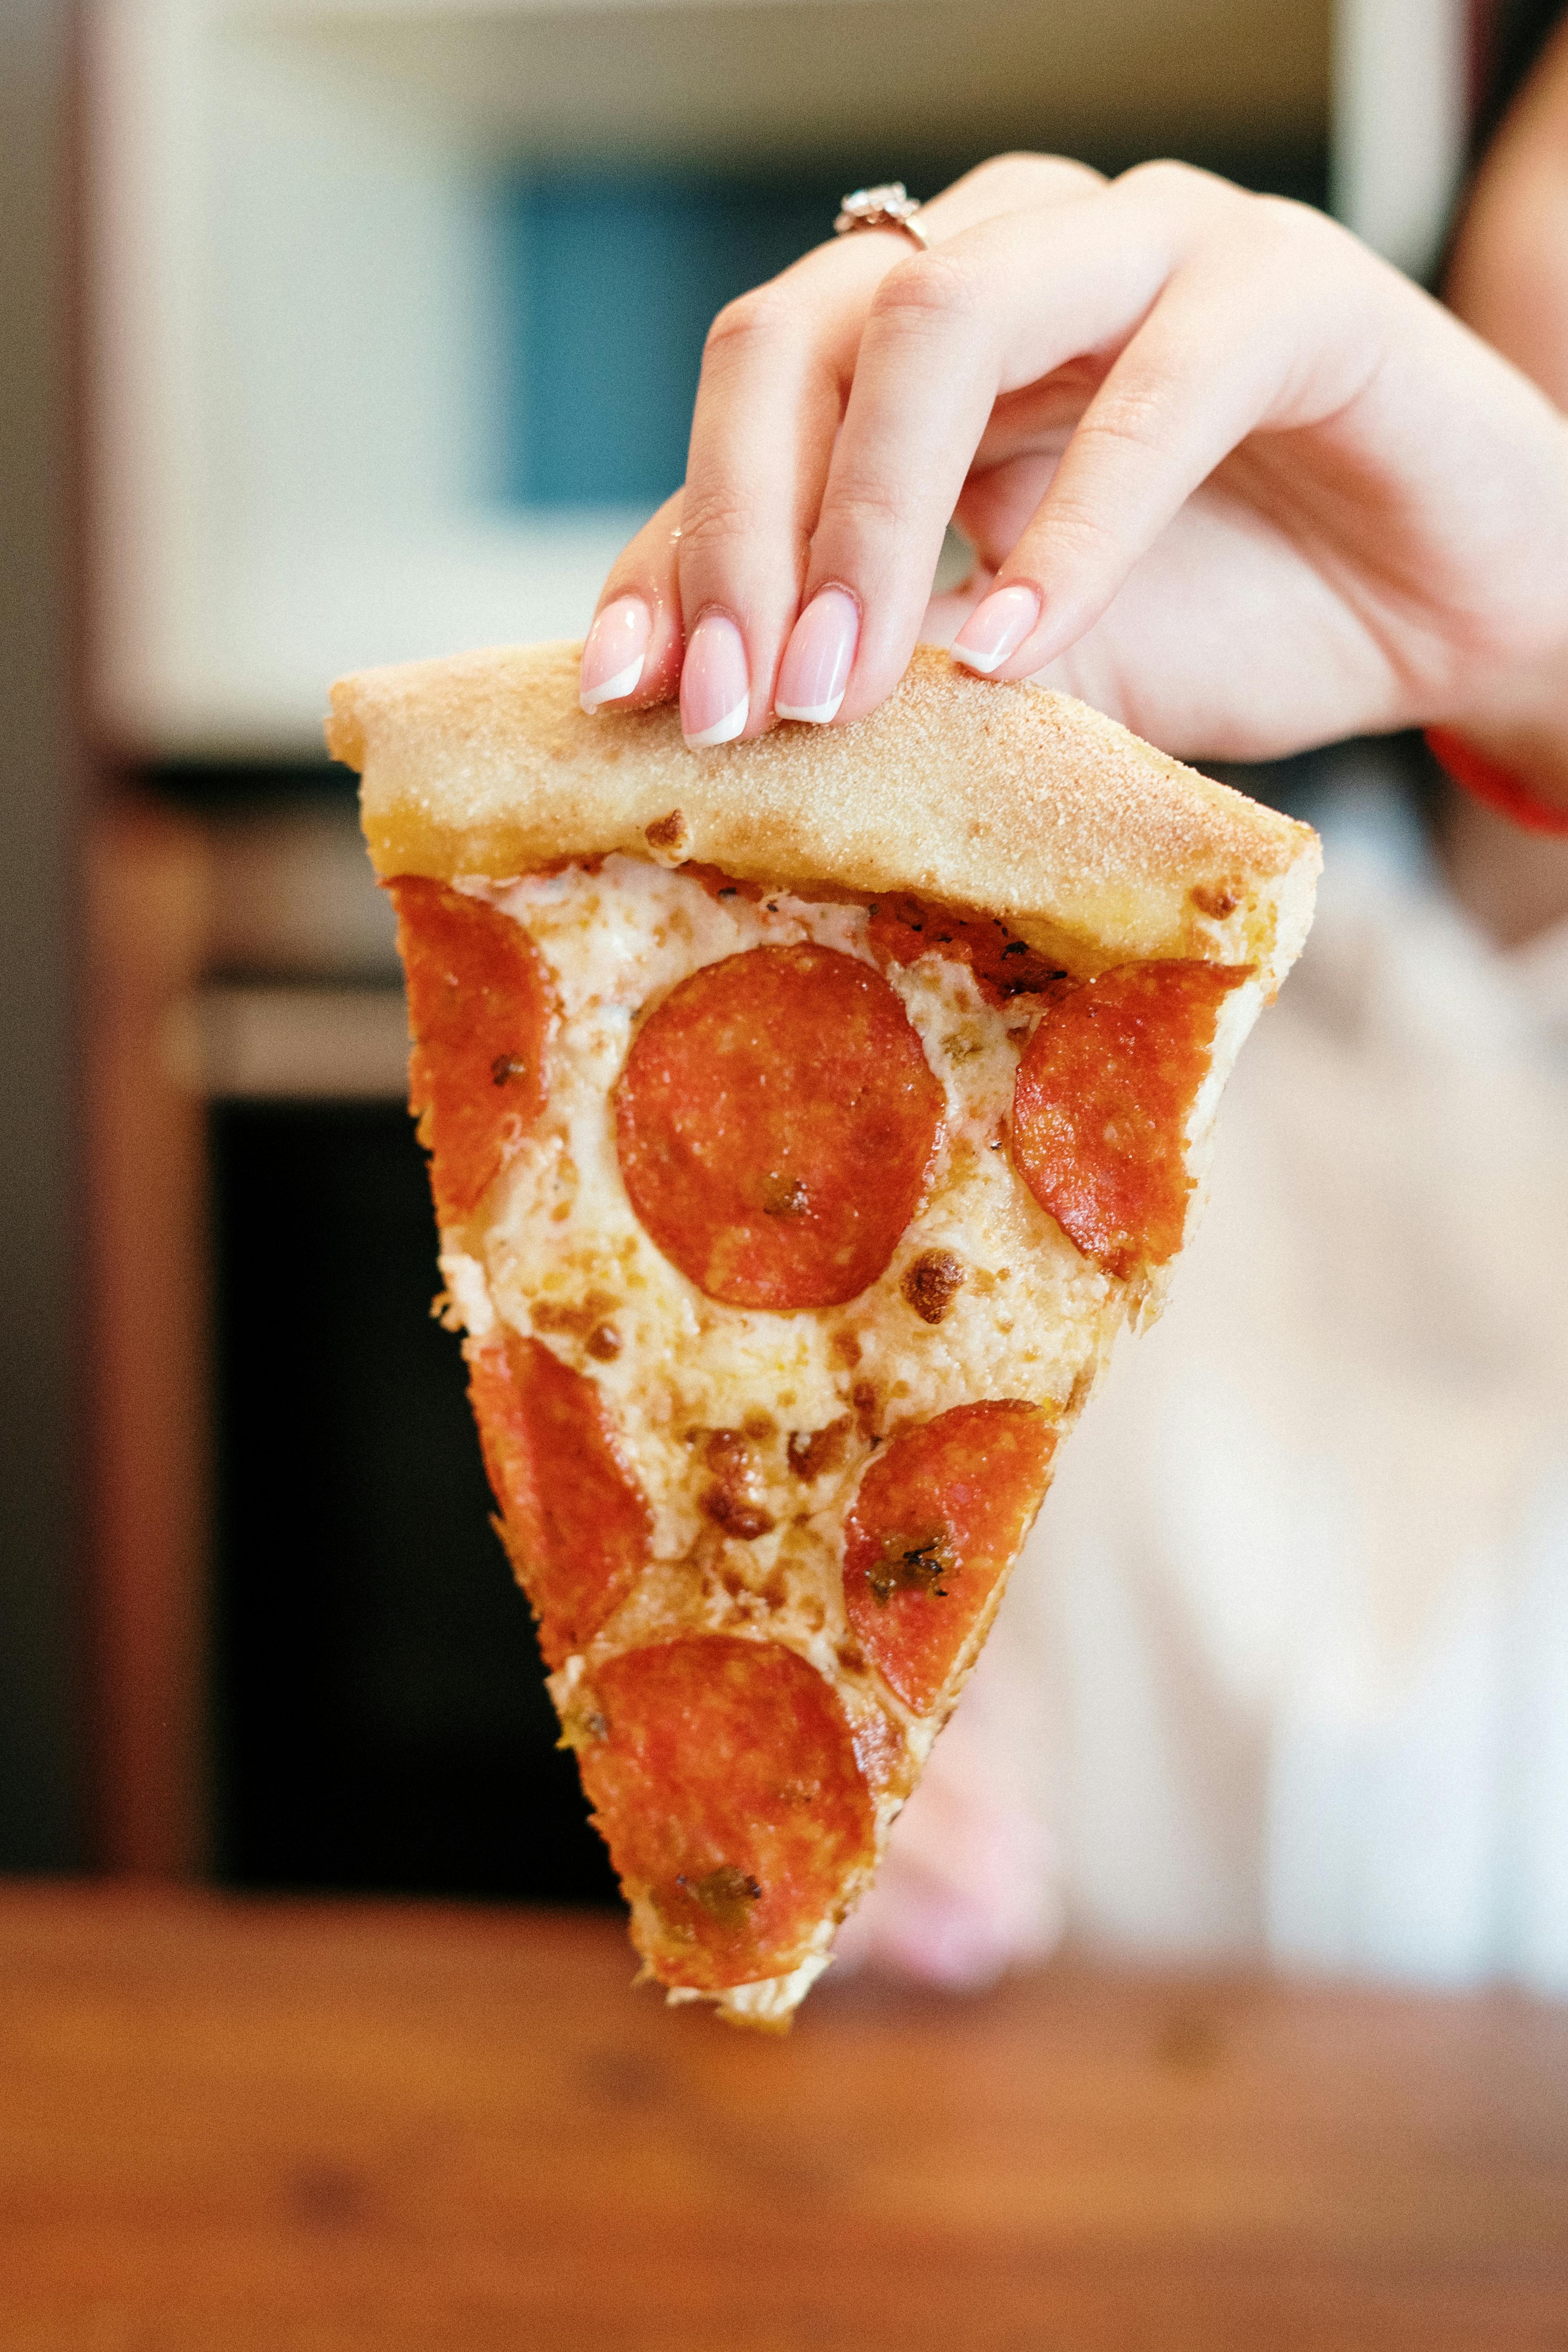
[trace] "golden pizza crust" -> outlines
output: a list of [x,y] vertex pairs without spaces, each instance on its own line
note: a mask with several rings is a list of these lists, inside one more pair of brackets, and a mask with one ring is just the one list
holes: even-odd
[[334,756],[363,772],[362,814],[373,860],[381,876],[521,875],[561,860],[617,850],[669,864],[694,859],[769,885],[814,882],[860,891],[900,890],[999,915],[1023,937],[1080,973],[1130,960],[1182,956],[1257,964],[1271,994],[1298,953],[1310,920],[1320,852],[1312,831],[1183,766],[1085,705],[1051,690],[977,680],[933,647],[919,647],[900,688],[874,714],[840,730],[784,723],[760,739],[693,753],[683,745],[676,709],[585,716],[577,699],[579,646],[560,644],[491,650],[361,673],[334,686],[327,737]]

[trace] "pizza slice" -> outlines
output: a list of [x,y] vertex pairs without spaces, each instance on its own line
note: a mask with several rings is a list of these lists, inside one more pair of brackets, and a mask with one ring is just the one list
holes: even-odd
[[785,726],[756,741],[689,752],[674,713],[583,716],[574,647],[542,646],[364,674],[334,689],[331,748],[360,771],[371,856],[396,903],[413,1026],[411,1097],[430,1157],[449,1320],[464,1331],[473,1403],[508,1553],[534,1610],[558,1714],[630,1904],[634,1941],[671,1999],[712,1999],[731,2019],[781,2026],[823,1966],[983,1643],[1057,1455],[1122,1325],[1155,1312],[1200,1196],[1216,1097],[1247,1029],[1296,957],[1309,921],[1319,853],[1310,831],[1192,772],[1063,696],[975,681],[928,650],[878,713],[843,730]]

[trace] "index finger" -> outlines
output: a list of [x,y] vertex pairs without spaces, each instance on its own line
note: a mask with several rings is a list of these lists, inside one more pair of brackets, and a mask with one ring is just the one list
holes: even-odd
[[1098,188],[1065,203],[1007,215],[968,228],[928,255],[913,257],[882,280],[871,306],[812,545],[805,593],[837,584],[856,598],[863,617],[858,648],[838,715],[847,721],[873,709],[896,685],[912,652],[943,535],[999,395],[1046,376],[1075,358],[1117,350],[1146,314],[1170,273],[1181,230],[1146,217],[1138,235],[1110,191]]

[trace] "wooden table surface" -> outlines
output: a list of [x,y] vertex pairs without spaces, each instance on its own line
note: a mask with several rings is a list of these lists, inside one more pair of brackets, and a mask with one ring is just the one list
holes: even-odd
[[786,2041],[747,2036],[631,1988],[628,1948],[610,1920],[381,1904],[282,1904],[14,1882],[0,1888],[0,2344],[6,2352],[1236,2352],[1568,2346],[1568,2011],[1510,1997],[1466,2000],[1055,1967],[971,2004],[827,1980]]

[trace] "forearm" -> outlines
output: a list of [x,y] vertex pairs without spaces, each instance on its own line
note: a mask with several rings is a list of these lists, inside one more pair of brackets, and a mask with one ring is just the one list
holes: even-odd
[[[1444,295],[1454,312],[1533,381],[1560,411],[1568,413],[1568,27],[1563,23],[1506,120],[1476,179],[1454,248]],[[1477,679],[1473,693],[1453,712],[1438,714],[1469,743],[1551,805],[1568,809],[1568,622],[1566,615],[1560,639],[1520,665]]]

